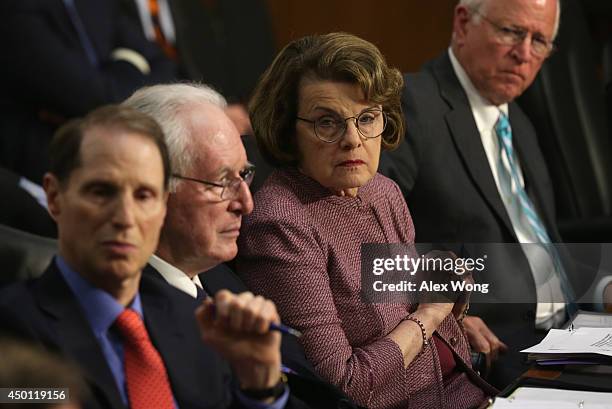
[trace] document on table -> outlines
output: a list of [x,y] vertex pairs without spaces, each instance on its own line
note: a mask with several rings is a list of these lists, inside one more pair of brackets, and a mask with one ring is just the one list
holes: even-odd
[[587,311],[579,310],[572,320],[573,328],[590,327],[601,328],[603,327],[612,328],[612,314],[608,313]]
[[612,357],[612,328],[598,328],[582,327],[571,331],[565,330],[551,329],[542,342],[521,352],[529,353],[531,358],[532,356],[552,358],[554,356],[558,357],[579,355],[584,354],[595,354],[608,357]]
[[524,387],[519,387],[507,398],[496,398],[493,404],[489,408],[498,409],[503,409],[507,408],[516,409],[577,409],[581,408],[586,409],[612,409],[612,393],[595,392],[555,389]]

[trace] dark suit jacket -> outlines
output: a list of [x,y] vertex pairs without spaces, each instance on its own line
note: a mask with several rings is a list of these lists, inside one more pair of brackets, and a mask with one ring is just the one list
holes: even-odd
[[[179,57],[179,68],[183,77],[212,85],[231,102],[239,102],[246,103],[260,76],[272,61],[274,54],[274,41],[266,4],[264,0],[220,0],[212,1],[190,0],[169,0],[176,36],[176,45]],[[140,25],[140,19],[134,0],[122,0],[126,11],[136,25]]]
[[[322,380],[315,372],[311,364],[306,358],[302,347],[294,336],[283,334],[281,346],[282,364],[295,372],[287,375],[292,394],[301,400],[308,403],[311,407],[320,409],[327,408],[354,408],[355,406],[345,394],[330,384]],[[236,293],[248,291],[248,289],[240,278],[227,265],[222,263],[199,275],[202,284],[207,294],[213,294],[222,289],[226,289]],[[163,278],[151,265],[147,265],[144,271],[148,276],[166,283]]]
[[38,203],[36,199],[25,190],[19,186],[20,180],[20,176],[6,169],[0,167],[0,196],[2,199],[0,202],[0,224],[7,226],[40,236],[53,238],[57,237],[57,228],[55,222],[50,216],[46,209]]
[[[222,263],[199,275],[200,280],[207,294],[213,295],[218,291],[222,289],[226,289],[234,293],[239,293],[248,291],[248,289],[239,277],[229,267]],[[294,336],[283,334],[281,348],[282,358],[283,364],[296,371],[302,374],[309,375],[316,378],[311,364],[306,359],[302,348]],[[149,264],[144,268],[144,274],[156,279],[161,280],[160,283],[166,283],[163,277],[154,267]]]
[[[205,290],[209,294],[213,294],[222,289],[227,289],[234,293],[241,293],[249,290],[244,283],[236,274],[233,270],[229,268],[226,264],[222,263],[199,275],[202,284]],[[318,378],[311,364],[306,358],[302,347],[295,336],[283,334],[281,348],[282,361],[284,365],[301,374],[314,378]]]
[[[76,362],[83,371],[93,396],[87,403],[86,408],[123,408],[118,390],[102,352],[76,299],[53,262],[40,278],[5,288],[0,293],[0,318],[3,332],[27,338],[45,346]],[[232,397],[232,376],[228,364],[214,351],[203,344],[193,315],[193,299],[172,287],[147,274],[142,275],[140,290],[147,329],[152,340],[165,362],[174,395],[180,408],[212,408],[241,407]],[[288,408],[304,408],[308,407],[291,396]]]
[[[467,97],[454,72],[447,52],[427,65],[420,73],[405,75],[405,88],[402,101],[407,127],[406,139],[397,150],[382,155],[380,171],[397,182],[405,196],[414,221],[417,243],[519,243],[496,186]],[[512,351],[497,367],[517,366],[507,378],[517,375],[522,369],[518,364],[521,358],[517,351],[538,341],[542,337],[534,331],[535,287],[527,259],[516,245],[512,251],[501,251],[487,260],[496,264],[488,267],[486,276],[476,277],[477,281],[490,282],[496,299],[522,303],[501,304],[472,303],[471,312],[482,317],[498,336],[511,347]],[[532,125],[516,103],[509,103],[509,116],[513,132],[514,147],[522,168],[527,192],[546,226],[553,243],[560,240],[555,224],[553,189]]]
[[[0,4],[0,15],[4,16],[0,29],[0,38],[9,46],[0,56],[0,87],[3,91],[0,97],[0,163],[37,183],[41,183],[40,177],[47,168],[47,146],[51,136],[59,123],[63,120],[82,115],[101,105],[121,101],[143,85],[169,81],[175,78],[175,69],[173,63],[165,58],[159,49],[147,41],[138,27],[120,13],[118,0],[75,0],[75,5],[85,29],[92,43],[99,61],[99,67],[94,67],[88,60],[82,44],[62,0],[3,0]],[[110,57],[113,50],[120,47],[132,49],[142,54],[151,66],[151,73],[145,76],[133,65],[124,61],[112,61]]]

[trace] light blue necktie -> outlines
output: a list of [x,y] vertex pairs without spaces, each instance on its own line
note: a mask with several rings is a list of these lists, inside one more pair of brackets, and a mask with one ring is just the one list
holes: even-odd
[[[498,163],[498,170],[501,188],[507,196],[513,201],[518,200],[518,206],[515,206],[525,217],[528,222],[528,226],[540,243],[546,250],[550,256],[554,264],[554,269],[558,275],[562,291],[567,303],[566,308],[567,312],[570,317],[576,312],[577,308],[575,302],[575,297],[560,259],[559,253],[555,247],[551,242],[550,238],[530,199],[521,185],[512,142],[512,130],[507,115],[500,111],[500,116],[495,126],[495,130],[500,144],[500,157]],[[509,169],[503,164],[502,157],[506,158]],[[516,194],[512,194],[512,183],[515,187]]]

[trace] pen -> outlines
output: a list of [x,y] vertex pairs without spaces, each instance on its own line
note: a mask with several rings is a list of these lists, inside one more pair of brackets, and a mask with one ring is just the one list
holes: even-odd
[[302,336],[301,332],[295,329],[285,325],[281,323],[279,324],[271,323],[270,326],[270,330],[273,330],[278,331],[282,333],[292,335],[298,338]]
[[[275,323],[271,323],[269,329],[271,331],[278,331],[284,334],[292,335],[298,338],[299,338],[303,335],[300,331],[285,325],[281,323],[277,324]],[[213,303],[210,307],[212,308],[212,312],[215,313],[215,306]]]

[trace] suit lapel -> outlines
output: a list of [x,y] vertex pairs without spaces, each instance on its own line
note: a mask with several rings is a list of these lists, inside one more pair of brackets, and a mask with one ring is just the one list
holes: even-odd
[[208,294],[212,296],[222,289],[226,289],[237,294],[248,290],[246,286],[233,270],[231,270],[226,264],[222,263],[202,273],[199,276],[204,289]]
[[62,37],[68,41],[70,41],[73,46],[81,46],[81,42],[65,7],[63,0],[56,0],[47,4],[47,9],[49,13],[48,19],[53,20],[55,30],[62,33]]
[[445,119],[456,147],[463,162],[483,198],[506,227],[512,236],[516,238],[512,225],[498,191],[471,109],[468,99],[452,67],[448,54],[445,53],[443,57],[435,61],[433,67],[434,76],[438,82],[442,98],[449,104],[450,110],[445,114]]
[[40,280],[34,295],[38,301],[40,308],[52,317],[49,323],[52,334],[56,337],[59,348],[68,356],[78,363],[83,370],[86,378],[96,389],[95,394],[101,394],[106,399],[108,408],[124,408],[123,404],[116,386],[114,378],[107,364],[102,351],[86,319],[80,311],[80,306],[71,291],[53,262]]
[[[147,266],[141,279],[140,293],[143,306],[146,327],[153,343],[163,359],[170,379],[174,396],[178,402],[178,397],[192,401],[196,401],[197,397],[193,396],[193,388],[188,388],[197,377],[193,361],[197,352],[188,350],[192,344],[193,340],[188,338],[195,337],[195,341],[200,342],[196,334],[185,334],[189,330],[185,328],[193,319],[193,315],[182,317],[175,311],[167,293],[163,291],[163,286],[169,286],[153,267]],[[194,300],[194,310],[196,305]]]

